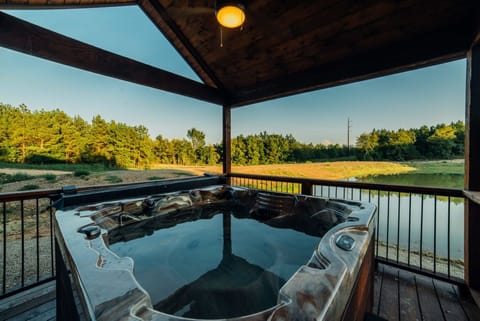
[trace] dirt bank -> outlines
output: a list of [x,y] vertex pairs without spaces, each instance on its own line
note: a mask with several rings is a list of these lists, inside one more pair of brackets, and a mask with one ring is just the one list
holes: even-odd
[[[188,170],[169,169],[147,170],[135,171],[137,170],[120,170],[100,172],[91,173],[85,176],[79,177],[74,176],[71,172],[67,172],[47,170],[26,170],[8,169],[10,172],[7,174],[14,174],[19,172],[38,177],[33,179],[8,183],[0,186],[0,192],[11,192],[20,190],[27,185],[34,185],[39,189],[55,189],[70,185],[83,186],[100,185],[116,183],[127,183],[145,181],[149,181],[157,179],[166,179],[199,175],[204,175],[199,172],[194,173]],[[52,174],[56,176],[55,180],[47,179],[41,175]],[[6,169],[0,169],[0,173],[5,173]]]

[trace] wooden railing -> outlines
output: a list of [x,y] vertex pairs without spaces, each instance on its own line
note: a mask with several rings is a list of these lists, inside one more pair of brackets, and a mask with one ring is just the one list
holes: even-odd
[[50,190],[8,193],[0,193],[1,219],[1,228],[0,232],[1,244],[1,261],[0,297],[8,294],[12,294],[30,287],[50,280],[55,277],[54,264],[53,210],[50,206],[51,202],[49,196],[56,191]]
[[337,198],[370,202],[376,204],[377,208],[376,237],[375,253],[377,262],[388,264],[456,284],[465,284],[463,260],[464,198],[463,191],[459,189],[379,184],[345,181],[339,181],[269,176],[242,174],[231,173],[229,182],[234,185],[280,192],[313,195],[330,198]]
[[[63,189],[52,189],[16,192],[0,193],[0,260],[0,298],[14,294],[29,288],[51,280],[55,278],[54,230],[53,223],[54,210],[51,206],[53,200],[59,198],[62,193],[66,192],[68,188]],[[74,188],[78,191],[89,191],[114,187],[133,186],[147,183],[145,182],[137,183],[101,185]]]
[[[376,184],[353,182],[238,174],[232,174],[228,177],[232,185],[242,186],[286,193],[299,193],[324,197],[368,201],[376,204],[378,208],[375,251],[377,261],[435,277],[456,284],[464,284],[463,259],[463,238],[457,235],[463,235],[463,194],[461,190],[453,189]],[[54,237],[52,199],[58,198],[65,190],[57,189],[21,192],[0,193],[0,233],[1,251],[0,298],[5,297],[55,278]],[[120,184],[80,187],[76,191],[88,191],[107,188],[145,184],[145,181],[133,184]]]

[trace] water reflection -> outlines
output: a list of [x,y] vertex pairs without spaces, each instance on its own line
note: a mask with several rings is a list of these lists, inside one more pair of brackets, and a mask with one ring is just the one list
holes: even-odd
[[149,223],[112,231],[110,249],[119,255],[133,257],[135,264],[135,275],[140,284],[147,290],[156,309],[169,314],[191,318],[213,319],[230,318],[258,312],[276,306],[278,291],[300,266],[308,261],[319,241],[319,237],[315,237],[290,229],[276,228],[249,218],[237,218],[233,212],[206,211],[204,219],[183,223],[173,226],[171,220],[169,226],[157,219]]

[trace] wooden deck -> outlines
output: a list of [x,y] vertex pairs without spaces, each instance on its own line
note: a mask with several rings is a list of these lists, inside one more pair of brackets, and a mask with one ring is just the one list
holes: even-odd
[[10,297],[0,300],[0,321],[11,320],[19,321],[21,320],[44,321],[56,320],[56,304],[55,281],[52,281]]
[[[411,321],[417,320],[422,321],[480,321],[480,310],[475,304],[470,295],[460,292],[456,286],[385,265],[379,265],[375,277],[374,300],[373,313],[368,320]],[[33,320],[44,321],[55,320],[55,283],[54,281],[0,301],[0,321],[9,320],[13,321],[26,320]]]
[[441,281],[439,281],[403,270],[380,264],[377,269],[375,277],[374,298],[374,305],[372,311],[375,315],[390,321],[410,320],[429,321],[480,321],[480,310],[476,305],[469,293],[462,293],[458,287]]

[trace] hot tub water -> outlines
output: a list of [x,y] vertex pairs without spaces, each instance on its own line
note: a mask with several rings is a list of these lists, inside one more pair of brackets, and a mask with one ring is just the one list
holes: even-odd
[[[137,280],[149,293],[155,309],[170,314],[192,318],[228,318],[260,312],[276,305],[279,290],[300,266],[308,262],[321,236],[313,236],[291,229],[273,227],[250,218],[238,218],[234,208],[229,211],[220,211],[216,214],[207,218],[186,222],[170,227],[159,229],[140,238],[110,244],[109,248],[118,255],[131,257],[135,261],[134,274]],[[112,231],[112,239],[122,239],[122,228]],[[143,228],[150,229],[148,224]]]

